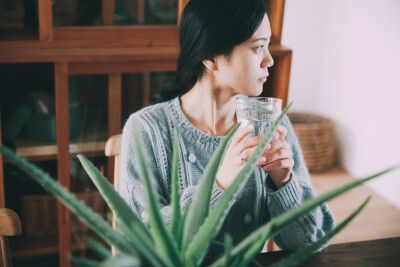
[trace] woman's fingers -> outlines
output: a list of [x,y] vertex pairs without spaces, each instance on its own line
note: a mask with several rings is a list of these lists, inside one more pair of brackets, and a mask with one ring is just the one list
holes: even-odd
[[246,136],[252,132],[254,128],[253,127],[252,125],[248,125],[248,126],[241,128],[239,128],[239,129],[232,138],[232,142],[230,143],[234,146],[237,146]]
[[277,128],[277,132],[279,133],[279,138],[285,138],[287,134],[287,128],[285,126],[281,125],[280,124]]
[[262,169],[266,172],[270,172],[275,170],[284,169],[289,169],[293,168],[294,164],[294,160],[291,158],[287,158],[285,159],[281,159],[268,164],[262,167]]
[[268,154],[264,154],[265,159],[266,157],[266,162],[267,164],[281,159],[285,159],[292,158],[293,154],[291,150],[285,149],[279,149],[272,153]]
[[238,150],[239,152],[243,152],[243,151],[251,148],[255,148],[259,143],[262,139],[262,137],[260,136],[256,136],[254,137],[250,137],[243,139],[241,143],[238,146]]
[[269,143],[266,147],[264,153],[266,154],[270,153],[274,153],[276,151],[280,149],[291,149],[289,144],[287,143],[285,139],[281,138],[274,140]]
[[[256,148],[257,147],[252,147],[254,148],[249,148],[244,150],[240,153],[240,157],[243,163],[245,163],[250,157],[254,152]],[[265,164],[267,160],[266,157],[262,156],[259,160],[256,166],[260,166]]]

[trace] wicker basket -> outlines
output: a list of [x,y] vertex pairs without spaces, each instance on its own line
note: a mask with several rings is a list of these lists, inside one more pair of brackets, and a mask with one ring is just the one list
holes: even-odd
[[335,152],[336,148],[335,139],[335,124],[332,120],[319,116],[307,113],[293,112],[289,112],[288,116],[292,124],[302,149],[306,164],[310,172],[319,172],[327,170],[335,165]]
[[[21,218],[25,235],[27,237],[39,237],[57,235],[58,230],[57,199],[50,195],[22,195],[21,204],[21,211],[22,215]],[[106,211],[106,205],[100,193],[96,192],[91,192],[87,193],[80,193],[75,195],[82,201],[96,212],[103,216]],[[89,228],[79,220],[73,213],[71,216],[71,233],[81,232],[85,232],[89,230]]]

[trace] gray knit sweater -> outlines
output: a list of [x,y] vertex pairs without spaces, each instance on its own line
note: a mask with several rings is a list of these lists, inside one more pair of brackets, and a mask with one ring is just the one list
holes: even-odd
[[[133,140],[133,126],[135,121],[138,126],[138,130],[145,157],[154,180],[154,187],[158,195],[164,222],[169,223],[171,214],[170,199],[170,177],[173,153],[172,149],[173,131],[177,130],[179,142],[179,181],[181,193],[180,205],[182,209],[190,203],[203,172],[209,160],[224,136],[210,136],[193,126],[181,110],[179,97],[172,100],[145,108],[131,115],[123,128],[120,182],[120,191],[122,196],[144,221],[148,222],[145,200],[145,193],[136,156],[136,150]],[[256,229],[271,219],[315,196],[301,150],[289,120],[286,116],[281,123],[289,130],[286,139],[292,148],[295,163],[292,173],[291,181],[278,190],[268,175],[260,167],[256,168],[241,191],[230,211],[216,239],[222,241],[225,233],[230,233],[235,245]],[[309,244],[324,236],[326,232],[334,228],[334,218],[325,203],[298,220],[275,237],[275,241],[281,249],[296,250]],[[223,193],[222,189],[214,182],[211,199],[211,208]]]

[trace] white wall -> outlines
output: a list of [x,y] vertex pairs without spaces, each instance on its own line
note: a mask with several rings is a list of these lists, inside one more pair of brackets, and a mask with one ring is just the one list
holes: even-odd
[[[289,99],[295,101],[292,110],[310,112],[332,118],[337,124],[339,162],[353,177],[361,177],[400,163],[400,0],[286,0],[282,44],[293,49],[293,56]],[[400,209],[400,169],[367,184]]]

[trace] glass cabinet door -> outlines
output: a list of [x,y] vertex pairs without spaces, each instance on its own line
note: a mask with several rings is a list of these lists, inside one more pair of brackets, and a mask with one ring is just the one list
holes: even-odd
[[[178,0],[119,0],[109,1],[87,0],[53,0],[53,27],[59,27],[82,26],[104,26],[102,16],[112,17],[113,21],[108,24],[115,25],[177,25]],[[111,4],[112,6],[105,5],[104,2]]]
[[[70,190],[80,200],[106,220],[108,211],[105,202],[91,180],[86,173],[77,157],[78,154],[84,154],[105,176],[107,171],[107,160],[104,154],[104,149],[108,134],[107,75],[73,75],[68,78],[69,114],[69,126],[70,140],[69,144],[70,160],[69,164],[70,168]],[[74,214],[71,214],[71,248],[74,256],[87,257],[91,252],[86,240],[89,238],[99,239],[94,232],[77,218]]]
[[38,0],[2,0],[0,3],[0,41],[30,40],[38,39]]

